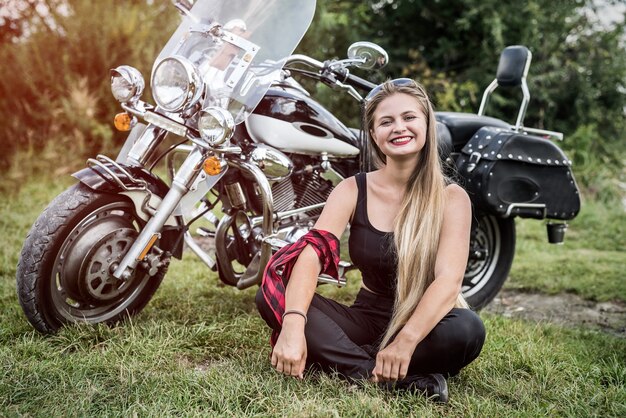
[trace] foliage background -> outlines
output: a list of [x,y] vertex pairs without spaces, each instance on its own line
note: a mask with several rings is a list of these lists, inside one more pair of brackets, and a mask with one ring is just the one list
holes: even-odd
[[[26,321],[15,297],[15,268],[25,234],[46,203],[72,181],[66,174],[82,167],[85,158],[100,152],[114,155],[125,137],[112,129],[112,117],[121,110],[110,94],[108,69],[127,63],[149,75],[153,60],[179,20],[168,0],[0,0],[0,173],[0,232],[5,240],[0,252],[0,415],[233,416],[626,416],[626,342],[605,333],[511,320],[500,315],[482,314],[490,334],[482,356],[458,377],[450,379],[451,403],[446,408],[412,396],[390,397],[372,387],[351,387],[323,375],[300,383],[280,377],[267,366],[267,329],[254,310],[254,288],[243,291],[221,286],[198,259],[189,256],[181,263],[173,263],[170,275],[141,316],[118,327],[69,327],[52,337],[39,336]],[[314,23],[297,51],[322,59],[344,56],[349,43],[360,40],[376,41],[390,53],[391,64],[380,73],[358,73],[374,81],[401,76],[415,77],[428,87],[439,110],[476,111],[483,88],[493,79],[500,50],[506,45],[525,44],[534,55],[529,81],[532,96],[526,125],[564,131],[566,149],[588,200],[573,223],[566,246],[547,246],[537,221],[518,221],[518,248],[508,288],[549,293],[571,292],[595,301],[626,301],[623,261],[626,248],[626,213],[617,201],[624,178],[625,154],[626,57],[623,19],[609,27],[600,25],[591,0],[502,0],[319,0]],[[353,101],[322,86],[310,86],[318,97],[352,127],[359,121]],[[517,94],[498,94],[490,111],[506,120],[515,119]],[[328,290],[335,298],[348,303],[359,285],[353,279],[347,292]]]
[[113,118],[121,109],[110,93],[109,70],[123,64],[133,65],[144,74],[150,74],[152,61],[175,27],[178,17],[168,1],[114,0],[103,2],[93,2],[86,0],[0,0],[0,10],[12,11],[12,16],[5,16],[1,29],[0,60],[4,63],[0,69],[0,130],[3,140],[4,151],[0,160],[0,169],[8,176],[4,186],[11,186],[30,171],[50,171],[55,174],[64,174],[80,166],[84,159],[100,152],[114,154],[126,136],[114,131]]
[[[389,52],[391,62],[382,72],[358,74],[374,81],[403,76],[416,78],[428,87],[438,110],[476,112],[483,90],[494,77],[500,51],[507,45],[524,44],[534,53],[528,82],[532,96],[525,125],[565,132],[566,140],[562,145],[574,163],[574,169],[588,196],[611,201],[619,194],[618,181],[624,182],[626,153],[626,35],[623,14],[625,9],[617,7],[618,15],[610,25],[599,21],[598,7],[621,4],[615,0],[531,0],[523,2],[486,0],[318,0],[315,20],[297,51],[321,59],[342,58],[349,44],[362,39],[377,42]],[[121,64],[134,65],[148,78],[154,58],[180,19],[168,0],[110,0],[102,3],[85,0],[0,0],[0,116],[0,129],[4,151],[0,156],[0,167],[6,180],[1,187],[10,189],[28,171],[44,171],[62,174],[79,167],[86,157],[99,152],[114,154],[124,137],[114,131],[111,121],[120,108],[109,92],[109,69]],[[319,99],[351,126],[358,126],[358,113],[351,98],[320,85],[312,86]],[[499,92],[488,109],[489,113],[514,122],[520,92]]]

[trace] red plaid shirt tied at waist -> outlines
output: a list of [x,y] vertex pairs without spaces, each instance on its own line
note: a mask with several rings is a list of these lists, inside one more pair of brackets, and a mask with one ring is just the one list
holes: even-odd
[[[318,256],[321,266],[321,274],[325,274],[335,278],[339,283],[338,272],[338,264],[340,259],[339,250],[340,245],[339,241],[332,233],[322,230],[312,229],[293,244],[287,245],[274,254],[266,266],[261,286],[262,294],[276,317],[278,323],[282,325],[282,316],[285,310],[285,298],[286,286],[296,261],[303,249],[308,245],[312,247]],[[279,334],[274,331],[271,337],[271,344],[274,346]]]

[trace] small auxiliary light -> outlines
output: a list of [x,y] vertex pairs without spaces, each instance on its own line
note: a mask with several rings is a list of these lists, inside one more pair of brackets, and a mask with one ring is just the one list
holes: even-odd
[[221,171],[221,164],[220,159],[215,156],[211,156],[204,161],[203,165],[203,169],[206,174],[212,176],[219,174]]
[[124,132],[129,131],[132,127],[133,123],[133,119],[127,112],[123,112],[115,115],[114,120],[114,125],[117,130]]

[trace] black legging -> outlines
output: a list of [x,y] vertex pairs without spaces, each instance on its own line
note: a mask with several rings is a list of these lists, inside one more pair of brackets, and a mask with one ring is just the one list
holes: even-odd
[[[353,305],[349,307],[324,297],[318,294],[314,295],[307,315],[308,320],[304,330],[307,343],[307,366],[316,365],[325,371],[335,371],[348,378],[369,378],[375,366],[375,359],[378,347],[390,321],[393,304],[393,299],[371,293],[361,288]],[[420,375],[432,373],[439,373],[449,376],[456,374],[479,355],[485,339],[485,331],[482,321],[472,310],[453,308],[417,346],[412,356],[407,375]],[[272,329],[279,331],[280,327],[272,311],[259,290],[256,297],[257,307],[262,317]]]

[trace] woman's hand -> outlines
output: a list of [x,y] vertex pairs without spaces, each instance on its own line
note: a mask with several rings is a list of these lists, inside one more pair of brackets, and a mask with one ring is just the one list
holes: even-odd
[[287,315],[284,319],[282,329],[272,353],[271,360],[272,366],[280,373],[302,379],[307,356],[307,352],[306,339],[304,333],[304,327],[305,323],[304,318],[298,315]]
[[387,347],[377,353],[375,367],[372,373],[372,381],[376,382],[387,381],[397,381],[406,377],[411,357],[417,345],[409,339],[403,337],[399,334]]

